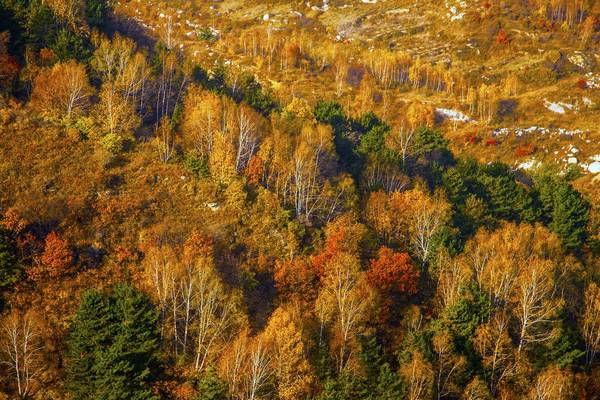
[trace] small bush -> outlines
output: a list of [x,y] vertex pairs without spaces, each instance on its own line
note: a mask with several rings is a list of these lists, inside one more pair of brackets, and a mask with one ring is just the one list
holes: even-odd
[[125,142],[123,138],[119,135],[114,133],[109,133],[103,137],[100,142],[103,148],[110,153],[115,155],[120,153],[124,150]]
[[208,165],[208,160],[206,156],[203,156],[196,153],[193,153],[188,155],[185,159],[184,164],[187,169],[195,176],[199,179],[203,179],[209,177],[210,173]]
[[197,35],[198,39],[207,41],[212,42],[217,41],[218,37],[210,28],[204,27],[202,28],[201,28],[197,31]]
[[525,147],[523,146],[519,146],[515,151],[516,156],[521,157],[528,156],[534,153],[535,151],[535,147],[531,144],[530,144]]

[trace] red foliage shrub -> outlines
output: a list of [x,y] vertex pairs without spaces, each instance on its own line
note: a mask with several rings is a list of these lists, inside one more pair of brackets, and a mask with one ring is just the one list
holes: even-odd
[[583,78],[580,78],[577,83],[577,87],[582,90],[587,88],[587,80]]
[[509,43],[509,39],[504,29],[502,28],[501,28],[498,33],[496,37],[496,43],[504,45]]
[[488,146],[496,146],[500,143],[497,140],[492,138],[493,139],[487,139],[485,143]]
[[378,254],[378,258],[371,261],[367,276],[369,282],[372,287],[385,292],[395,292],[401,294],[413,294],[417,292],[417,287],[420,275],[420,271],[412,263],[411,259],[407,253],[398,253],[386,247],[381,247]]
[[261,181],[263,177],[264,173],[264,164],[263,160],[259,157],[255,155],[251,157],[246,168],[245,167],[244,174],[247,178],[247,182],[252,185],[258,185]]
[[535,149],[533,145],[531,144],[530,144],[525,147],[521,146],[520,146],[515,150],[515,154],[519,157],[529,156],[535,152]]
[[10,40],[10,34],[7,32],[0,32],[0,87],[9,87],[17,76],[20,70],[20,67],[16,59],[8,53],[8,44]]
[[467,134],[465,137],[465,143],[473,145],[479,142],[478,137],[477,138],[476,134],[470,133],[472,134]]
[[334,232],[327,238],[324,249],[318,254],[311,258],[311,262],[312,266],[319,275],[320,276],[324,276],[325,272],[325,265],[337,254],[343,251],[345,240],[346,242],[347,234],[346,230],[342,227]]
[[59,277],[69,272],[73,259],[72,253],[67,241],[62,239],[57,233],[53,231],[48,234],[45,239],[45,244],[43,253],[40,259],[40,265],[31,268],[28,272],[28,274],[32,280],[38,280],[43,277],[47,277],[54,278]]

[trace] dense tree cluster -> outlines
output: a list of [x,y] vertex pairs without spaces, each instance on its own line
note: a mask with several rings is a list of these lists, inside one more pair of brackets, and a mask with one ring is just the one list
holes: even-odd
[[[436,125],[432,107],[413,100],[399,118],[387,119],[371,110],[372,90],[406,83],[439,91],[465,92],[482,119],[492,119],[496,87],[485,86],[469,93],[459,73],[383,51],[373,52],[365,62],[371,77],[362,81],[360,111],[325,98],[313,104],[297,95],[287,102],[274,96],[256,76],[219,64],[204,66],[189,62],[167,36],[152,49],[112,30],[108,1],[0,1],[0,84],[4,95],[23,99],[8,127],[28,124],[12,142],[4,136],[0,182],[0,288],[3,301],[0,390],[18,398],[262,400],[499,399],[545,399],[592,398],[600,389],[600,293],[598,277],[598,227],[592,203],[573,187],[570,177],[543,166],[527,175],[498,162],[486,164],[453,153],[448,138]],[[300,67],[309,60],[309,49],[251,32],[238,39],[240,48],[284,69]],[[538,1],[539,9],[567,22],[577,18],[580,8]],[[334,68],[345,83],[352,68],[338,53]],[[518,91],[516,83],[507,79],[505,90],[512,96]]]

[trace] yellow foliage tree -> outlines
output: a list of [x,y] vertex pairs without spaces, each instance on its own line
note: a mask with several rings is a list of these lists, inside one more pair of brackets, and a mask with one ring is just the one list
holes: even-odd
[[305,397],[309,394],[314,377],[314,373],[308,361],[302,338],[302,333],[297,321],[289,307],[279,306],[271,316],[264,333],[271,349],[274,374],[277,380],[277,390],[280,400],[293,400]]
[[63,63],[59,63],[49,68],[42,70],[34,80],[31,101],[34,106],[39,109],[46,115],[53,118],[60,118],[64,117],[69,119],[87,107],[89,103],[89,98],[93,93],[93,89],[89,83],[87,73],[84,65],[80,64],[73,60]]

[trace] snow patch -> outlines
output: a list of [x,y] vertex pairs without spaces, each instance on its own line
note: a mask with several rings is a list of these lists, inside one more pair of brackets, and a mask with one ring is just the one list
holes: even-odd
[[517,166],[518,169],[528,170],[538,167],[540,164],[540,162],[534,159],[532,159],[521,163],[518,165]]
[[306,4],[314,10],[324,12],[329,10],[329,0],[323,0],[323,5],[320,7],[316,5],[315,5],[311,7],[309,2]]
[[585,75],[586,85],[587,88],[596,89],[600,88],[600,75],[595,75],[591,72],[590,72]]
[[497,128],[491,132],[492,136],[497,137],[508,136],[513,133],[518,137],[521,137],[526,135],[533,134],[553,136],[558,136],[569,137],[578,136],[584,134],[589,133],[589,130],[583,130],[579,129],[569,130],[564,128],[560,128],[554,129],[536,126],[524,128],[515,128],[511,129],[507,128]]
[[451,21],[459,21],[463,19],[466,14],[466,10],[468,6],[467,2],[464,0],[445,0],[445,6],[447,10],[446,17]]
[[587,166],[587,171],[593,174],[597,174],[600,173],[600,161],[595,161]]
[[565,109],[563,106],[558,103],[549,102],[548,100],[544,100],[544,106],[549,110],[555,113],[564,114],[566,113]]
[[473,121],[471,118],[459,111],[451,109],[440,108],[436,108],[435,112],[444,118],[444,119],[448,119],[452,121],[466,122],[470,122]]
[[589,67],[589,63],[584,54],[578,51],[577,51],[567,57],[570,62],[574,65],[584,70],[588,69]]

